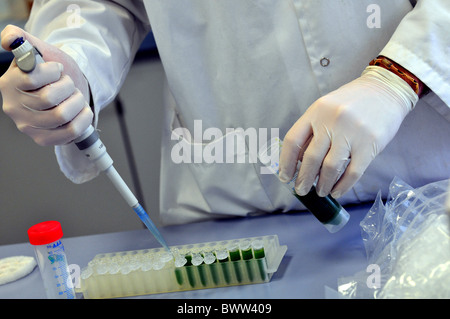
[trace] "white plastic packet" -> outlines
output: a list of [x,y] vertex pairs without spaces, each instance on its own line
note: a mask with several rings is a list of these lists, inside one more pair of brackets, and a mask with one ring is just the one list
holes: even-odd
[[338,290],[341,298],[450,298],[450,219],[445,207],[449,180],[431,183],[419,188],[414,189],[398,178],[394,178],[390,186],[389,196],[384,206],[379,194],[374,204],[360,225],[368,259],[368,264],[367,268],[350,277],[340,278],[338,282]]

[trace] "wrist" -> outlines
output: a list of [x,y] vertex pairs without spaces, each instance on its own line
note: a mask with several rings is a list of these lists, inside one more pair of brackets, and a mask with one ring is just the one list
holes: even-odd
[[419,99],[418,95],[414,91],[405,81],[393,73],[383,68],[369,64],[363,72],[361,78],[368,79],[370,85],[379,90],[380,93],[387,94],[393,98],[397,103],[395,104],[401,105],[406,112],[405,114],[409,113],[416,105]]
[[391,72],[399,77],[407,83],[412,89],[419,98],[425,94],[429,90],[426,86],[419,78],[409,71],[394,61],[384,56],[380,55],[369,63],[370,66],[377,66],[385,69]]

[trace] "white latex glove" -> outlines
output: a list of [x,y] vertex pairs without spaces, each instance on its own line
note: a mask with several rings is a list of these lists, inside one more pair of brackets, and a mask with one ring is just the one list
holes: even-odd
[[280,180],[287,181],[292,179],[298,160],[302,162],[296,182],[296,190],[299,195],[306,195],[309,191],[318,177],[316,188],[319,196],[325,196],[331,193],[334,198],[338,198],[348,191],[359,179],[371,162],[395,136],[404,118],[412,109],[418,101],[418,96],[406,82],[396,75],[385,69],[370,65],[359,78],[320,98],[310,106],[303,116],[295,123],[285,136],[280,157]]
[[73,59],[61,50],[34,37],[18,27],[10,25],[1,32],[1,45],[5,50],[12,51],[9,47],[14,40],[19,37],[26,39],[42,53],[45,63],[38,64],[32,72],[24,73],[18,68],[14,59],[7,71],[0,79],[0,89],[3,100],[3,110],[15,123],[18,129],[29,136],[39,145],[61,145],[69,143],[83,133],[93,121],[93,113],[88,103],[89,99],[89,89],[87,81]]

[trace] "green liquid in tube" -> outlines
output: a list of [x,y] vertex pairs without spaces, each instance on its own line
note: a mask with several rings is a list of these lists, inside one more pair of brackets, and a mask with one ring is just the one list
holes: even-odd
[[230,256],[230,260],[233,261],[233,265],[235,270],[236,278],[238,282],[242,282],[242,275],[240,267],[240,263],[234,261],[239,261],[241,258],[239,249],[237,245],[231,247],[229,252]]
[[231,277],[229,271],[229,259],[226,250],[221,250],[216,252],[216,257],[219,262],[219,263],[221,266],[224,277],[225,280],[227,284],[230,284],[231,280]]
[[252,248],[251,249],[250,243],[246,243],[240,246],[241,249],[242,259],[245,260],[246,267],[248,275],[250,281],[253,282],[254,278],[252,267],[253,259],[252,261],[253,257]]
[[265,253],[263,243],[259,241],[256,241],[252,243],[252,245],[254,256],[257,261],[261,279],[264,281],[266,281],[268,277],[267,274],[267,263],[265,257]]

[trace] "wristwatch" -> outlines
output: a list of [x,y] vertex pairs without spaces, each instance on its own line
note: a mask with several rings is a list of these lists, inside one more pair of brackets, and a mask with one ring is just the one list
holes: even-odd
[[428,87],[418,78],[413,74],[404,68],[400,65],[384,56],[379,56],[372,60],[368,65],[374,66],[378,66],[388,70],[403,79],[414,91],[419,97],[419,98],[428,92]]

